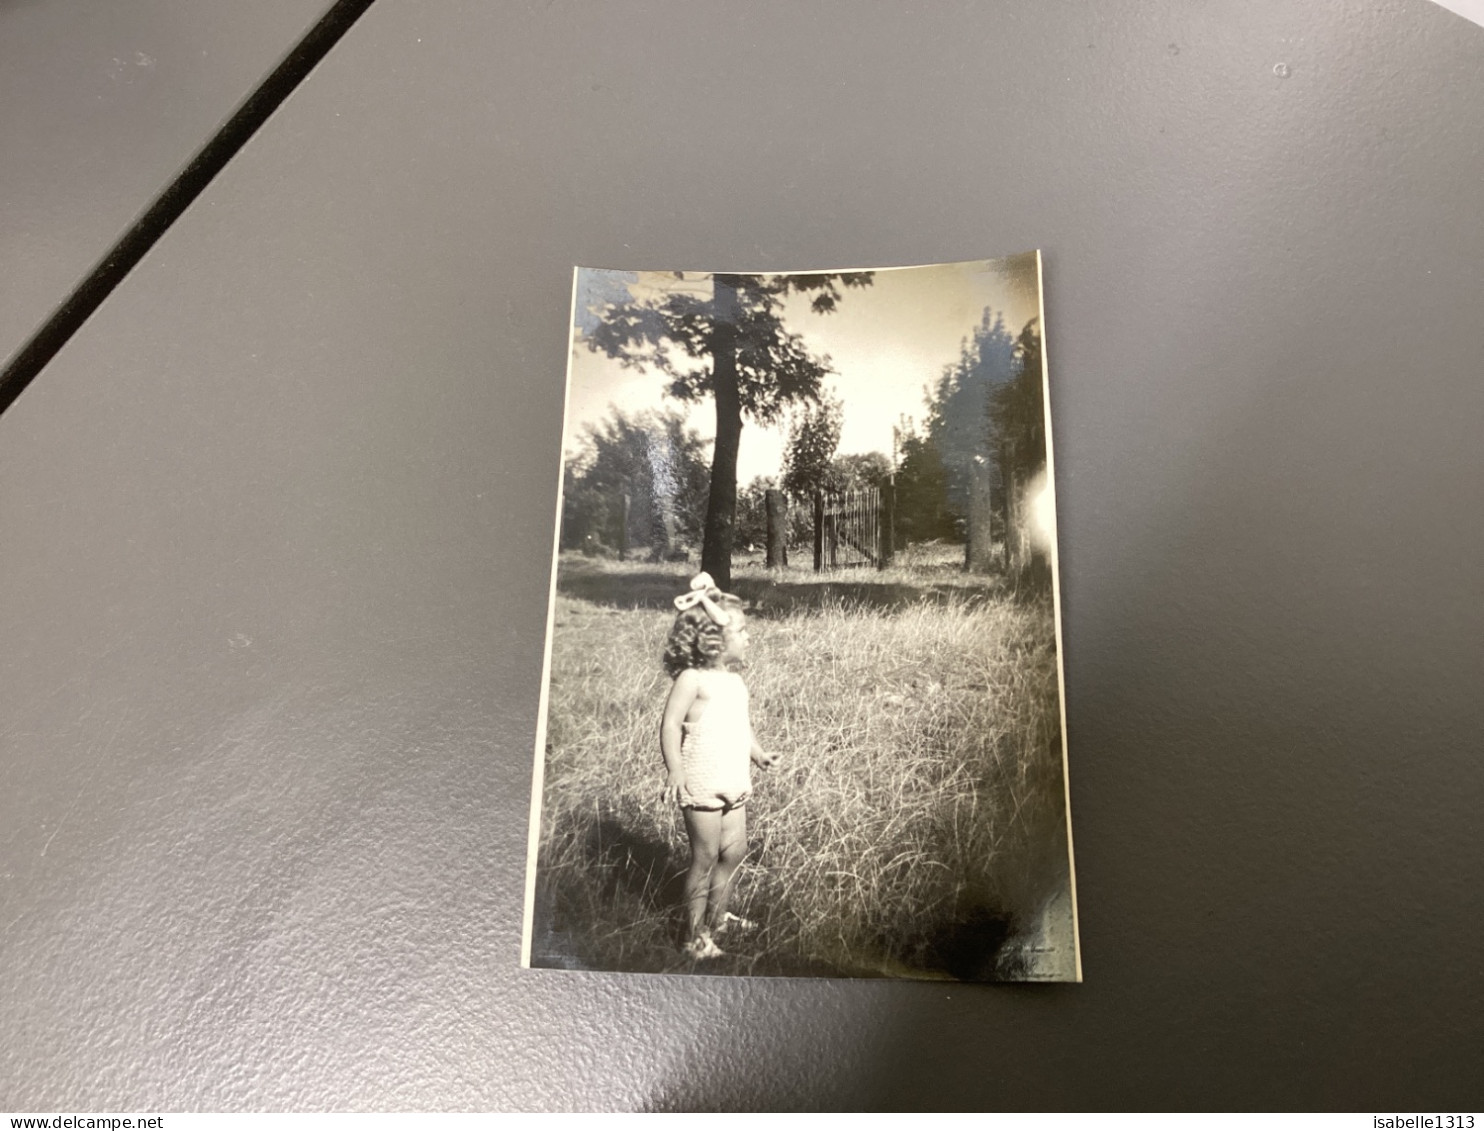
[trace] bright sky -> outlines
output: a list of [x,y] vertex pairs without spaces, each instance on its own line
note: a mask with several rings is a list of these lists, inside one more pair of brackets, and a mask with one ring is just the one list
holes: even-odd
[[[878,452],[891,455],[893,426],[903,414],[923,419],[923,386],[936,382],[945,366],[957,362],[963,343],[980,321],[986,307],[1002,313],[1013,335],[1039,312],[1039,291],[1035,252],[1004,259],[877,271],[871,287],[844,289],[835,313],[819,315],[809,310],[810,295],[789,297],[784,316],[789,328],[802,335],[812,353],[828,355],[837,374],[825,383],[844,399],[845,411],[839,454]],[[583,344],[579,327],[595,324],[595,305],[631,294],[639,298],[681,285],[709,294],[709,278],[691,275],[683,285],[664,273],[628,273],[579,269],[577,324],[569,380],[565,448],[572,449],[585,424],[603,419],[612,404],[630,413],[659,407],[687,408],[663,397],[664,378],[653,371],[626,369]],[[744,421],[737,478],[742,485],[758,475],[779,475],[784,439],[783,428],[766,429]],[[703,437],[714,437],[714,408],[709,401],[687,407],[689,422]]]

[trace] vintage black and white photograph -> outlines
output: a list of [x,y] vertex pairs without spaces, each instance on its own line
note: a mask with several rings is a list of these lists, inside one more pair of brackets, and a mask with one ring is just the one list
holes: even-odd
[[522,964],[541,968],[681,974],[1041,981],[1080,981],[1064,729],[1054,497],[1040,253],[912,268],[774,274],[576,270],[557,538],[535,771]]

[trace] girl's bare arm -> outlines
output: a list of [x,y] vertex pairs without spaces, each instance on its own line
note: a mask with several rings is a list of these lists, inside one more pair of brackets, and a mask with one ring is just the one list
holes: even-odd
[[695,670],[684,670],[674,680],[665,705],[660,730],[660,747],[666,770],[666,780],[662,797],[664,801],[678,803],[684,783],[681,749],[683,734],[683,723],[698,694],[699,678]]
[[750,754],[752,762],[762,768],[772,767],[777,760],[777,753],[766,753],[758,741],[749,721],[749,732],[751,736],[751,750]]

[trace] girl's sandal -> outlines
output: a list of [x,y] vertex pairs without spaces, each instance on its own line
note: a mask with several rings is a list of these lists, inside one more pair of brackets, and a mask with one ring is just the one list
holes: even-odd
[[694,960],[700,960],[717,958],[723,956],[725,952],[718,947],[708,932],[703,932],[681,948],[683,953]]
[[735,930],[743,933],[754,930],[759,926],[757,922],[735,914],[728,911],[723,917],[721,921],[714,929],[713,933],[718,935],[728,930]]

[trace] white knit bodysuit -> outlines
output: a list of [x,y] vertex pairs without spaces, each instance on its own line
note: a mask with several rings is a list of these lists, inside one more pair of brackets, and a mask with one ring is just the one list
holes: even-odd
[[712,669],[697,669],[707,696],[703,713],[697,720],[684,722],[681,754],[685,785],[681,798],[681,807],[705,810],[727,810],[744,804],[751,790],[750,761],[752,737],[749,715],[749,695],[743,680],[734,672]]

